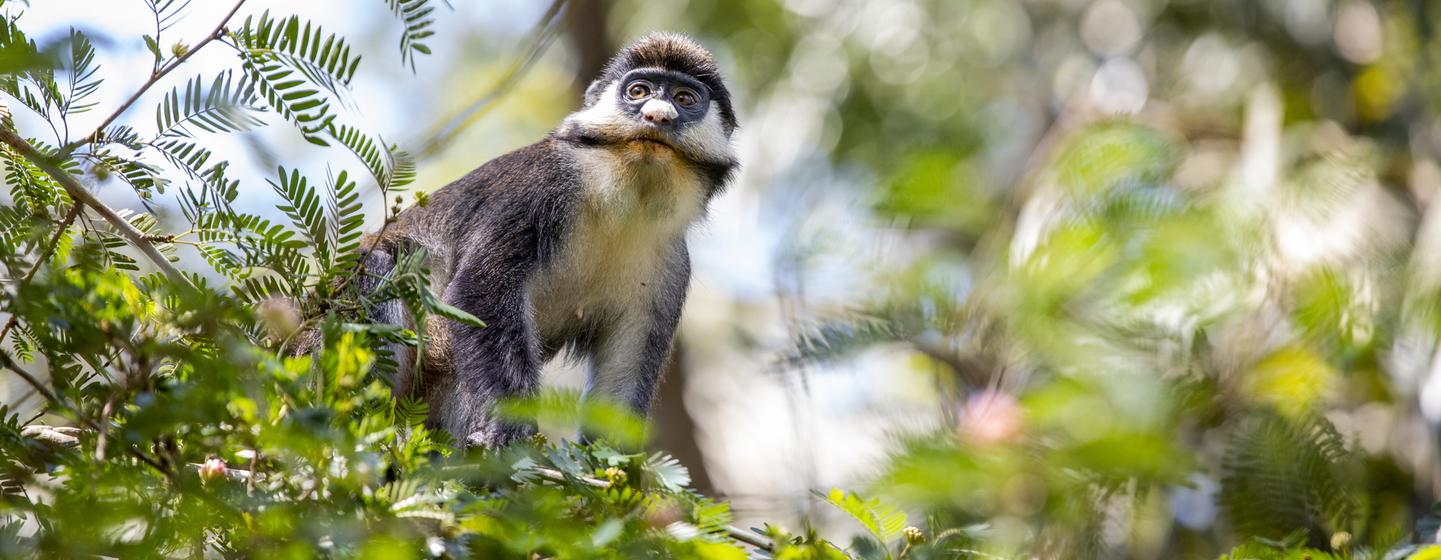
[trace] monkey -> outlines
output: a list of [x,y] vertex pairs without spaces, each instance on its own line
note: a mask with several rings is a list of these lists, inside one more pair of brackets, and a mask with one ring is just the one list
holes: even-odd
[[738,165],[731,138],[738,125],[729,93],[712,53],[685,35],[655,32],[619,50],[582,94],[581,106],[541,140],[491,160],[429,195],[429,203],[404,209],[379,236],[366,237],[363,262],[369,277],[383,276],[405,251],[423,250],[433,290],[443,301],[483,320],[484,328],[430,315],[423,325],[413,325],[397,299],[371,309],[371,320],[415,328],[427,337],[418,372],[413,371],[414,349],[396,347],[401,368],[395,377],[394,396],[417,394],[429,404],[428,427],[446,430],[465,446],[498,447],[528,436],[535,428],[495,418],[496,402],[538,392],[542,365],[563,351],[590,363],[583,398],[607,398],[645,416],[670,354],[691,274],[686,232],[704,217],[708,203],[728,186]]

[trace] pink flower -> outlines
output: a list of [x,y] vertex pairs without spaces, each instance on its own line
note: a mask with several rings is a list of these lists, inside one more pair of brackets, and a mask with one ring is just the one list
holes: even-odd
[[208,482],[224,476],[227,470],[227,465],[222,459],[216,458],[211,458],[206,460],[199,470],[200,477],[204,482]]
[[1022,429],[1022,410],[1018,402],[1009,394],[992,391],[988,391],[971,396],[963,408],[958,430],[960,437],[969,442],[989,445],[1000,443],[1013,439]]

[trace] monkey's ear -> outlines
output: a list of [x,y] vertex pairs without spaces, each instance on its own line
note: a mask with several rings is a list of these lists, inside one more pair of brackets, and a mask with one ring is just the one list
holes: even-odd
[[583,107],[590,107],[598,101],[606,87],[611,83],[603,79],[597,79],[588,86],[584,94]]

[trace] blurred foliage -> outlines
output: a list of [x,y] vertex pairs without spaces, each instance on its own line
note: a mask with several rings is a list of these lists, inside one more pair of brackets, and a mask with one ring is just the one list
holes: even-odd
[[[1335,558],[1430,557],[1437,537],[1433,503],[1441,470],[1434,393],[1438,325],[1435,210],[1441,166],[1438,12],[1435,3],[1379,0],[1109,0],[947,1],[693,0],[670,14],[731,57],[741,99],[750,97],[755,114],[782,120],[789,126],[764,124],[753,179],[776,200],[797,199],[795,182],[822,160],[837,181],[860,185],[871,212],[855,223],[811,227],[794,255],[826,250],[828,237],[856,240],[856,227],[900,237],[873,264],[874,278],[839,298],[814,289],[787,294],[810,312],[783,363],[834,362],[897,346],[914,352],[923,366],[892,374],[934,376],[942,406],[934,431],[908,436],[867,492],[920,519],[950,557]],[[614,19],[626,33],[670,23],[643,15],[644,0],[619,1]],[[885,558],[883,542],[850,547],[861,556]],[[788,140],[803,146],[788,160],[772,155]],[[841,244],[840,259],[865,260],[852,244]]]

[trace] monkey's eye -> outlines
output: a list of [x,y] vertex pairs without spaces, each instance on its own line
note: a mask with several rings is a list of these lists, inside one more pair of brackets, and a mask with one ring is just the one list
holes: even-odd
[[653,92],[653,88],[648,82],[642,81],[636,81],[628,85],[626,91],[627,96],[631,99],[640,99],[649,96]]
[[676,103],[684,107],[692,107],[699,103],[699,95],[692,91],[687,89],[678,90],[673,97]]

